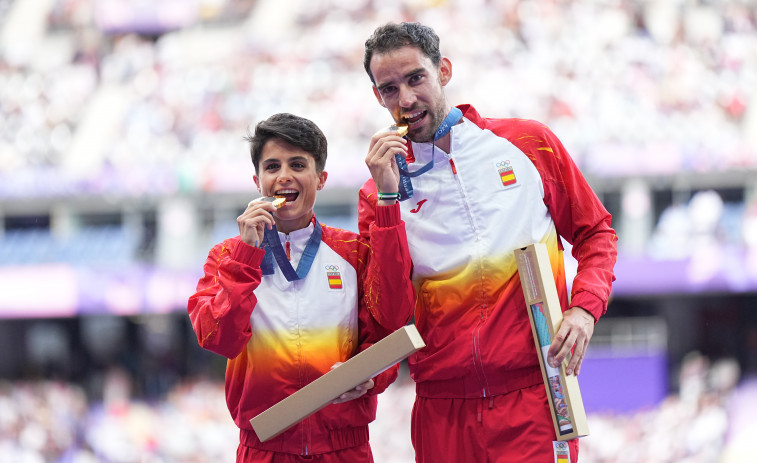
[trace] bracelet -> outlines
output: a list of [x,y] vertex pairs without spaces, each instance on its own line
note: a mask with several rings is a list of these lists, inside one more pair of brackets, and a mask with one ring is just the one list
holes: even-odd
[[377,196],[378,200],[398,200],[400,195],[398,192],[394,193],[387,193],[377,192]]

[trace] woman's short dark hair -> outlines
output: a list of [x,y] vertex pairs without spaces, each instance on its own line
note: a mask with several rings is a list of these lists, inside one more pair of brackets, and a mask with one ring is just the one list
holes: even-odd
[[327,156],[327,141],[325,135],[315,123],[308,119],[288,113],[279,113],[273,115],[257,124],[253,134],[244,138],[250,143],[250,152],[255,171],[257,175],[264,146],[270,140],[274,138],[280,139],[311,154],[315,161],[316,170],[319,174],[324,170]]

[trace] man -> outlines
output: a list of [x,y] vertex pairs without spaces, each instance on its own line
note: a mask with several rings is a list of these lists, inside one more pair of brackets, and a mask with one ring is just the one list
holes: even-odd
[[[412,439],[418,462],[556,462],[557,444],[513,250],[535,242],[547,244],[565,318],[549,349],[548,361],[556,366],[568,357],[566,373],[578,374],[595,323],[606,310],[612,282],[617,239],[608,214],[554,134],[542,124],[527,120],[482,118],[471,105],[450,106],[443,90],[452,77],[452,63],[439,52],[439,39],[432,29],[415,22],[380,26],[365,43],[364,65],[378,102],[388,110],[397,124],[407,126],[409,142],[389,130],[373,135],[366,161],[373,177],[360,190],[360,230],[364,235],[375,218],[378,205],[375,193],[399,192],[413,264],[413,280],[417,295],[415,322],[427,346],[408,360],[417,393],[412,420]],[[579,264],[569,304],[560,237],[571,243]],[[578,441],[569,443],[571,463],[577,460]]]
[[188,312],[200,346],[228,358],[226,373],[226,396],[229,410],[240,431],[237,462],[296,462],[300,461],[343,462],[373,462],[368,439],[368,424],[376,417],[376,396],[397,378],[397,365],[340,396],[330,405],[268,441],[260,442],[249,420],[406,323],[412,315],[414,296],[410,278],[410,259],[398,205],[378,206],[376,222],[370,228],[371,245],[354,233],[321,225],[312,213],[317,193],[326,183],[327,140],[319,128],[309,120],[289,114],[276,114],[256,125],[254,135],[249,138],[257,188],[265,197],[277,197],[280,205],[267,201],[253,200],[237,219],[240,235],[222,242],[211,249],[195,294],[189,298]]

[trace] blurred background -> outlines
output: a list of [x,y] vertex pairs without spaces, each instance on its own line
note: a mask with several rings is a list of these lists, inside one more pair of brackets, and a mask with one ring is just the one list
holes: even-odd
[[[454,69],[447,96],[452,103],[472,103],[484,116],[534,118],[550,126],[568,149],[609,211],[620,239],[613,298],[594,335],[580,380],[592,434],[581,441],[581,462],[744,462],[755,458],[749,440],[757,431],[757,142],[757,7],[752,0],[162,0],[0,0],[0,453],[3,462],[233,462],[238,436],[225,405],[223,391],[224,359],[199,349],[185,310],[211,245],[238,233],[235,218],[256,194],[245,136],[254,123],[282,110],[313,119],[329,137],[328,181],[315,210],[322,223],[356,230],[358,188],[369,175],[363,160],[371,134],[392,122],[376,102],[362,65],[363,43],[376,26],[389,21],[418,20],[435,28]],[[412,462],[408,423],[414,392],[404,364],[400,379],[383,395],[371,438],[377,462]],[[576,264],[566,255],[569,277]]]

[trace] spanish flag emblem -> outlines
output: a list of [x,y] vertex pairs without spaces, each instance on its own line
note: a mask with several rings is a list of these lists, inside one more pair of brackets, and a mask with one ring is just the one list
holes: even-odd
[[508,186],[512,184],[516,183],[516,178],[512,169],[511,167],[508,171],[503,171],[505,172],[500,171],[500,175],[502,182],[504,186]]
[[503,186],[509,186],[515,184],[517,181],[513,168],[511,166],[509,161],[502,161],[497,163],[497,167]]
[[569,448],[567,442],[553,441],[553,447],[555,459],[555,463],[570,463],[570,457]]
[[333,290],[338,290],[343,288],[341,274],[339,271],[339,265],[326,265],[326,269],[329,288]]

